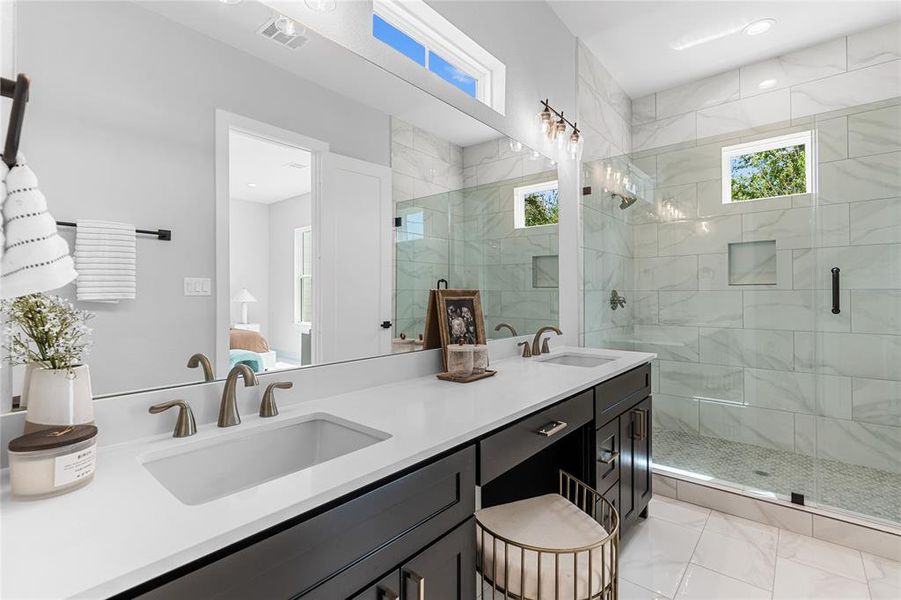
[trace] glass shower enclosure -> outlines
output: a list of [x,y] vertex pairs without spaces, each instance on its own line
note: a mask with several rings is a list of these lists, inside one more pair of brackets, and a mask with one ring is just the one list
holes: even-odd
[[894,525],[901,522],[901,103],[898,98],[617,157],[583,163],[583,226],[584,288],[583,341],[586,346],[654,352],[654,464],[661,471],[728,485],[765,497],[794,500]]

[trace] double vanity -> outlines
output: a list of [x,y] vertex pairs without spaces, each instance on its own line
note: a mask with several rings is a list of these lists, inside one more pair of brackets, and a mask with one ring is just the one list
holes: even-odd
[[[75,493],[39,502],[8,502],[8,484],[4,483],[4,596],[111,596],[161,598],[213,597],[418,598],[425,589],[430,599],[475,597],[475,528],[472,516],[476,509],[555,490],[560,467],[596,487],[620,510],[624,535],[650,501],[650,364],[653,354],[567,348],[529,359],[511,356],[491,362],[499,375],[474,384],[462,385],[438,381],[433,374],[305,401],[302,385],[280,393],[280,415],[264,419],[246,410],[250,397],[242,399],[243,424],[223,429],[201,417],[197,435],[173,439],[171,432],[107,445],[101,440],[96,481]],[[46,564],[62,564],[80,547],[93,555],[76,570],[59,569],[55,578],[39,577]],[[30,558],[48,535],[56,541],[37,565]]]

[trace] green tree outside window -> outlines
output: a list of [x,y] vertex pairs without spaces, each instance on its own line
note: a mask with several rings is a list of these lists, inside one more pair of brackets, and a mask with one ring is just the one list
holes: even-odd
[[731,200],[736,201],[751,200],[770,197],[806,193],[806,156],[805,145],[801,144],[736,156],[731,159]]
[[524,197],[524,207],[525,225],[528,227],[542,225],[557,224],[559,221],[558,189],[551,189],[531,193]]

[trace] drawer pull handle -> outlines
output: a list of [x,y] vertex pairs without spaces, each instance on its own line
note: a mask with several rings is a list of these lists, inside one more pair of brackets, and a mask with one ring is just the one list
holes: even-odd
[[416,600],[426,600],[425,591],[425,578],[412,571],[404,570],[404,577],[413,581],[413,582],[417,587],[417,595]]
[[640,441],[645,439],[647,434],[647,418],[646,411],[642,409],[639,409],[633,412],[637,417],[638,426],[636,428],[633,421],[634,432],[632,438]]
[[620,456],[620,452],[616,451],[617,452],[608,452],[606,457],[602,457],[598,459],[598,462],[603,463],[609,465],[613,464]]
[[399,596],[394,592],[378,586],[377,591],[377,596],[378,600],[399,600]]
[[541,436],[546,437],[550,437],[557,434],[566,428],[569,425],[563,421],[556,420],[545,425],[538,429],[536,433]]

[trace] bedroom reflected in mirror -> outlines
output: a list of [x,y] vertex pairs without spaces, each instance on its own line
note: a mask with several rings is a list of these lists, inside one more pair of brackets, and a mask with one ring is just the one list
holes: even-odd
[[228,370],[239,364],[246,364],[258,373],[271,370],[294,368],[312,363],[311,344],[312,310],[312,154],[305,148],[230,129],[228,133],[228,174],[229,276],[227,298],[229,305]]

